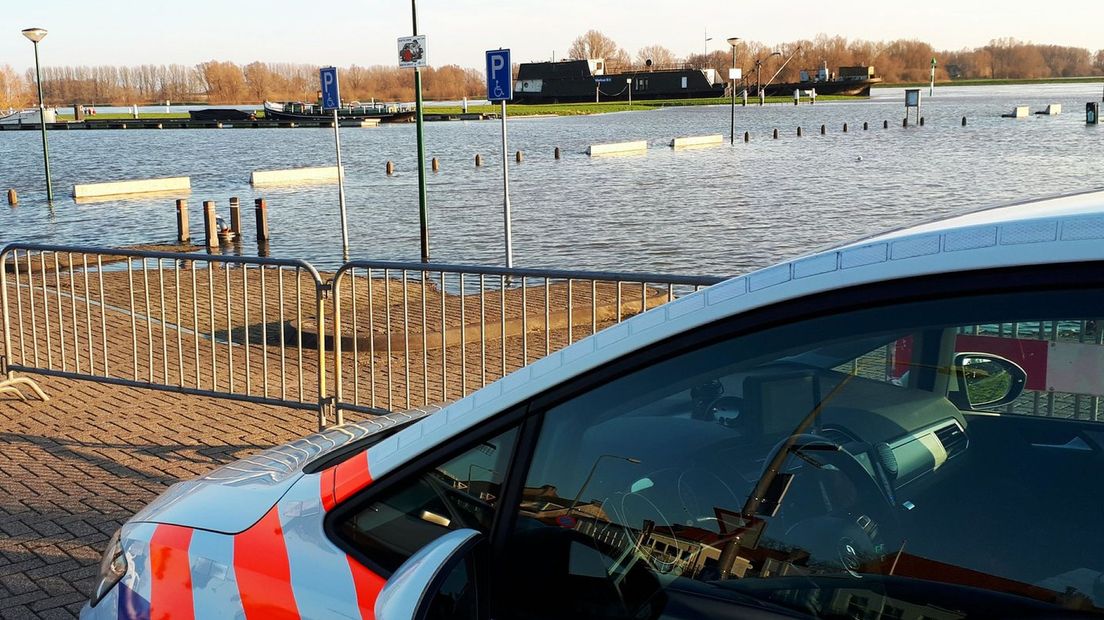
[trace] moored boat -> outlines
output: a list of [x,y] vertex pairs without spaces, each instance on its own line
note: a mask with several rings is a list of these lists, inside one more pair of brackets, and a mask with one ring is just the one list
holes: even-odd
[[[381,103],[367,104],[354,102],[337,110],[340,121],[359,121],[375,119],[385,123],[406,122],[413,120],[415,112],[412,106],[401,104],[385,104]],[[332,110],[323,110],[321,105],[296,102],[278,103],[265,101],[264,106],[265,117],[269,119],[288,121],[306,121],[323,122],[332,118]]]
[[766,96],[790,96],[796,89],[803,92],[814,91],[819,95],[869,96],[872,85],[882,82],[882,78],[877,77],[873,66],[841,66],[837,76],[829,73],[826,63],[814,74],[802,69],[799,82],[766,84],[762,87]]

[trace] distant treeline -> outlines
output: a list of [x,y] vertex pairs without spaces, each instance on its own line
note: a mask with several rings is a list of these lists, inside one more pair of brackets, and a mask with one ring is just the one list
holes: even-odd
[[[743,68],[744,79],[754,80],[755,60],[760,59],[765,82],[793,55],[775,80],[794,81],[801,69],[814,70],[826,63],[833,73],[841,66],[871,65],[886,82],[927,81],[932,57],[938,60],[936,79],[1035,79],[1104,75],[1104,49],[1093,52],[1085,48],[1027,43],[1013,39],[997,39],[982,47],[953,51],[936,51],[930,44],[910,39],[878,42],[821,35],[811,40],[800,40],[772,46],[754,41],[738,41],[735,51],[736,66]],[[154,103],[158,102],[259,103],[265,100],[314,101],[318,87],[318,66],[303,64],[254,62],[246,65],[214,60],[197,65],[81,66],[43,66],[44,93],[48,105]],[[681,57],[661,45],[645,46],[632,56],[600,31],[591,30],[575,39],[569,49],[568,58],[605,58],[609,72],[624,69],[644,70],[649,59],[653,67],[688,66],[714,69],[723,77],[732,62],[732,50],[724,49]],[[347,100],[409,101],[414,98],[411,71],[390,66],[352,66],[340,70],[342,97]],[[447,100],[483,96],[485,86],[482,71],[449,65],[423,71],[423,94],[426,99]],[[0,66],[0,108],[21,108],[36,102],[33,69],[21,74],[8,65]]]
[[[315,101],[319,85],[318,66],[302,64],[254,62],[246,65],[220,61],[209,61],[193,67],[182,65],[98,66],[42,66],[44,94],[47,105],[96,104],[121,104],[170,102],[204,102],[212,104],[260,103],[265,100],[286,101]],[[412,70],[380,66],[354,66],[340,69],[341,95],[347,101],[360,100],[410,101],[414,98]],[[486,90],[482,72],[453,65],[423,69],[423,95],[428,99],[449,100],[477,96]],[[24,107],[37,101],[33,69],[21,76],[8,65],[0,68],[0,108]]]
[[[814,71],[826,63],[832,73],[842,66],[874,66],[877,75],[888,82],[926,81],[929,77],[931,58],[937,59],[936,79],[1027,79],[1077,77],[1104,75],[1104,49],[1093,52],[1084,48],[1028,43],[1008,38],[994,40],[982,47],[953,51],[937,51],[929,44],[918,40],[868,41],[821,35],[811,40],[800,40],[773,46],[754,41],[738,41],[735,47],[735,65],[743,69],[744,79],[755,80],[755,60],[761,60],[762,81],[766,82],[789,59],[775,81],[796,81],[802,69]],[[605,58],[608,71],[643,70],[650,59],[653,67],[684,66],[713,68],[723,77],[733,62],[733,50],[727,47],[705,54],[692,54],[682,59],[663,45],[648,45],[632,55],[599,31],[591,30],[575,39],[568,51],[568,58]]]

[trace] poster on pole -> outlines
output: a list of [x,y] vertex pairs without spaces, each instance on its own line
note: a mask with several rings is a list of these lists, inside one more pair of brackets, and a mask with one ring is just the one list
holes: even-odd
[[426,35],[415,35],[417,36],[401,37],[398,38],[398,50],[399,66],[402,68],[419,68],[427,66],[426,59]]

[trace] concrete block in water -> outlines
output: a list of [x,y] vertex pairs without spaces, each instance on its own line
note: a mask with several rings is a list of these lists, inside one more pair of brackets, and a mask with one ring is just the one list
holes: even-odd
[[338,182],[338,169],[335,165],[330,167],[314,167],[278,170],[263,170],[253,171],[251,175],[251,184],[255,186],[266,185],[291,184],[305,182]]
[[1008,113],[1002,115],[1003,118],[1027,118],[1030,114],[1029,106],[1017,106],[1012,112]]
[[649,148],[646,140],[626,142],[590,145],[587,150],[587,154],[591,156],[630,154],[644,152]]
[[1055,104],[1048,104],[1044,110],[1035,112],[1036,115],[1045,115],[1050,116],[1057,115],[1061,114],[1062,110],[1061,104]]
[[128,194],[179,191],[190,191],[190,177],[171,177],[152,179],[123,181],[75,185],[73,189],[73,197],[77,199],[103,197]]
[[719,145],[723,143],[723,136],[719,134],[716,135],[681,137],[674,138],[669,145],[675,149],[693,148]]

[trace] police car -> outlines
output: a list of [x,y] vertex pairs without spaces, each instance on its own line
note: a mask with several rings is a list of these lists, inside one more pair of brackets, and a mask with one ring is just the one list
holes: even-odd
[[105,550],[97,586],[82,618],[721,618],[830,617],[943,618],[1077,615],[1104,612],[1104,322],[1104,191],[1010,205],[896,231],[738,277],[653,309],[555,353],[439,410],[418,410],[335,427],[177,484],[123,526]]

